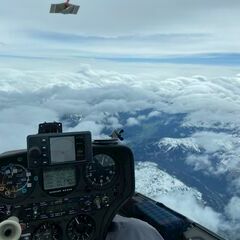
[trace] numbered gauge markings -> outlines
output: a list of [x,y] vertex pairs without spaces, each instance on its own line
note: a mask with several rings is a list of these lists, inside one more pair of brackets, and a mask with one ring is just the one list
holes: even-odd
[[32,188],[32,177],[31,172],[30,172],[25,168],[21,165],[17,164],[8,164],[10,165],[2,166],[0,168],[0,196],[7,199],[12,199],[24,197],[29,193]]
[[59,225],[52,223],[50,223],[46,222],[46,223],[41,224],[36,230],[33,235],[33,240],[61,240],[63,239],[62,235],[63,233],[61,227]]
[[92,186],[99,187],[103,187],[109,185],[114,180],[116,176],[117,166],[115,161],[111,156],[104,154],[98,154],[93,157],[93,161],[87,165],[86,170],[86,177],[88,181]]

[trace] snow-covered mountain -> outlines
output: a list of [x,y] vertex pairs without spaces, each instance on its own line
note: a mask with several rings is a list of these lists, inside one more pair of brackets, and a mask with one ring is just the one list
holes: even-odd
[[201,151],[200,147],[198,145],[194,140],[195,139],[190,137],[182,138],[169,138],[168,137],[161,139],[158,143],[158,147],[164,151],[166,152],[173,151],[177,149],[181,149],[184,153],[184,151],[200,153]]
[[187,194],[191,195],[195,197],[195,199],[199,201],[199,203],[203,203],[202,196],[200,192],[195,189],[188,186],[181,181],[166,172],[159,169],[157,164],[152,162],[137,162],[135,166],[136,187],[136,191],[138,191],[156,200],[160,200],[163,196],[174,194],[180,194],[184,195]]

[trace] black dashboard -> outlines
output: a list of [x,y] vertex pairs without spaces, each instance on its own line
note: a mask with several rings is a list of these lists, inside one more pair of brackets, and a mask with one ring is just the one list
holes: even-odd
[[133,154],[129,148],[118,143],[117,139],[91,141],[91,132],[77,132],[73,133],[50,133],[31,135],[27,137],[27,149],[0,154],[0,240],[13,240],[19,234],[13,225],[9,224],[10,217],[16,217],[21,229],[20,240],[101,240],[105,239],[108,229],[113,218],[122,205],[134,194],[134,165]]

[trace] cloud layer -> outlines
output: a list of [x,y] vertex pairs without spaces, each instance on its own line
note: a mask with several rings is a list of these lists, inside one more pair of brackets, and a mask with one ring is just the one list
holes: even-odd
[[[1,78],[0,85],[0,105],[1,113],[0,124],[25,124],[34,127],[39,121],[59,118],[65,114],[81,114],[85,116],[85,121],[94,121],[101,125],[106,116],[101,113],[106,112],[113,114],[120,112],[128,112],[153,108],[152,116],[164,112],[173,114],[186,113],[182,126],[203,129],[192,135],[193,143],[205,150],[205,154],[223,153],[221,164],[216,171],[223,172],[227,169],[233,170],[239,167],[239,150],[240,116],[239,108],[240,104],[239,92],[240,88],[240,77],[209,79],[199,76],[174,78],[170,79],[159,79],[155,76],[143,79],[135,75],[121,74],[114,72],[100,71],[84,66],[77,72],[48,72],[24,71],[9,69],[0,69]],[[129,118],[126,123],[128,126],[139,124],[147,117]],[[120,126],[116,118],[111,118],[112,125]],[[191,164],[191,158],[187,161]]]

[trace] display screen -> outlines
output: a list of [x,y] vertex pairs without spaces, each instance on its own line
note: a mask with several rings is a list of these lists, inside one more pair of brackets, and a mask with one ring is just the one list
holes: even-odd
[[60,137],[50,138],[50,147],[51,159],[51,163],[59,163],[71,161],[75,161],[76,159],[75,142],[75,138],[72,136],[68,136],[66,137]]
[[76,179],[75,168],[73,167],[65,167],[63,168],[59,168],[47,169],[43,171],[43,176],[44,190],[49,190],[63,188],[72,187],[76,185]]

